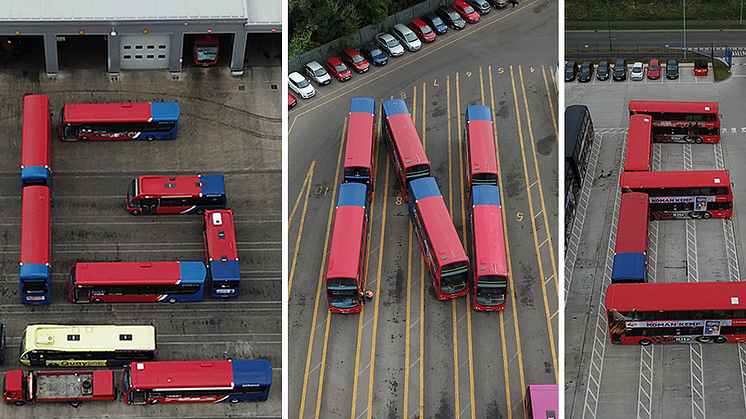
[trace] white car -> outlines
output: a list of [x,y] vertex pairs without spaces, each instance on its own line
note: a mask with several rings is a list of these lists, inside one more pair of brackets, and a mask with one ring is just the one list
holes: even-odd
[[644,72],[644,66],[642,62],[635,62],[633,65],[630,75],[631,80],[643,80]]
[[409,28],[402,24],[397,24],[393,27],[392,32],[393,36],[406,48],[410,51],[418,51],[421,47],[421,42],[414,32]]
[[404,49],[396,39],[391,35],[387,33],[378,33],[374,38],[376,43],[389,55],[394,57],[403,55]]
[[310,98],[314,96],[316,92],[314,88],[308,80],[298,72],[294,72],[288,75],[288,85],[290,89],[304,99]]
[[329,84],[331,80],[331,77],[321,64],[316,61],[312,61],[306,64],[305,69],[306,74],[309,78],[313,80],[320,86]]

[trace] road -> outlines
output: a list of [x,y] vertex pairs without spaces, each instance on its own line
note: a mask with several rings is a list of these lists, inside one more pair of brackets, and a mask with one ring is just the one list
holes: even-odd
[[[319,88],[315,98],[303,101],[289,113],[289,297],[289,418],[429,417],[518,418],[524,414],[521,402],[526,384],[557,384],[558,375],[557,260],[557,96],[553,79],[556,68],[557,2],[522,2],[520,7],[494,11],[458,33],[452,31],[417,52],[391,59],[389,64],[348,81]],[[465,210],[461,146],[465,107],[476,103],[492,106],[497,126],[497,144],[504,213],[507,219],[511,290],[506,312],[480,313],[471,310],[469,297],[438,302],[427,272],[384,146],[378,145],[366,287],[376,295],[358,315],[329,315],[323,285],[327,255],[350,97],[371,96],[379,103],[392,97],[405,99],[418,129],[436,177],[459,234],[464,240]],[[511,39],[532,39],[521,51],[513,46]],[[382,127],[377,109],[377,130]]]
[[[664,47],[681,48],[684,44],[684,29],[668,30],[615,30],[612,26],[611,30],[575,31],[565,31],[565,49],[574,49],[579,48],[586,44],[593,46],[607,47],[611,43],[614,48],[635,48],[637,44],[642,47]],[[746,30],[686,30],[686,47],[708,47],[712,44],[716,47],[723,47],[727,45],[734,47],[746,47]]]

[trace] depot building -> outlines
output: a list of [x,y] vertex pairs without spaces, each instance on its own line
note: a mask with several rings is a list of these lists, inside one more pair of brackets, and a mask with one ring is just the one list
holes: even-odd
[[82,54],[86,52],[64,47],[66,43],[76,45],[93,45],[91,53],[95,53],[98,45],[106,58],[106,66],[109,73],[114,76],[127,69],[166,69],[174,75],[180,74],[184,64],[206,66],[222,63],[228,64],[233,75],[242,75],[246,51],[253,34],[280,34],[282,24],[282,2],[278,0],[128,0],[124,1],[102,0],[20,0],[6,2],[0,9],[0,53],[18,54],[33,52],[43,53],[46,72],[50,77],[58,76],[61,60],[70,59],[62,54]]

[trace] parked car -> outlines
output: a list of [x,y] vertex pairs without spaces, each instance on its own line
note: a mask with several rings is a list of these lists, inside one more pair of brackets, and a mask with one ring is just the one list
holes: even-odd
[[469,4],[462,0],[457,0],[452,4],[451,8],[457,12],[462,18],[470,23],[475,23],[478,21],[480,16]]
[[369,70],[370,65],[368,61],[356,50],[352,48],[348,48],[343,50],[341,54],[342,61],[346,63],[349,67],[353,69],[358,73],[363,73]]
[[644,66],[642,62],[635,62],[631,70],[630,75],[631,80],[636,80],[638,81],[643,79],[644,73]]
[[592,62],[588,61],[583,62],[577,74],[577,78],[579,82],[587,82],[591,80],[594,70],[594,66]]
[[320,63],[316,61],[312,61],[306,64],[305,69],[306,75],[312,80],[313,80],[320,86],[329,84],[331,80],[330,76]]
[[330,57],[326,62],[326,67],[329,73],[335,76],[339,81],[343,82],[348,80],[351,78],[352,74],[348,67],[337,57]]
[[491,9],[491,7],[487,0],[463,0],[471,6],[481,15],[483,15],[489,13]]
[[414,19],[409,25],[409,27],[418,37],[422,42],[427,43],[432,42],[436,40],[436,34],[430,26],[423,21],[419,19]]
[[424,14],[421,18],[421,20],[430,26],[437,35],[441,35],[447,33],[447,26],[440,17],[438,17],[435,13],[429,12]]
[[288,109],[290,109],[294,107],[297,103],[297,100],[292,94],[288,93]]
[[596,69],[596,75],[597,79],[602,81],[608,79],[610,74],[609,71],[609,62],[607,61],[600,61]]
[[403,24],[396,24],[392,29],[392,34],[399,42],[403,46],[409,51],[416,51],[420,49],[422,44],[414,32],[409,28]]
[[376,66],[382,66],[388,63],[388,57],[378,46],[370,44],[365,44],[360,49],[361,54],[371,63]]
[[465,28],[466,22],[456,11],[449,7],[445,6],[441,6],[436,10],[436,14],[449,26],[453,29],[457,30]]
[[648,65],[647,71],[647,75],[648,79],[659,79],[660,77],[660,63],[658,59],[651,59]]
[[679,68],[677,60],[673,59],[669,59],[667,63],[666,72],[666,77],[669,79],[677,79],[679,76]]
[[404,53],[404,49],[396,39],[391,34],[385,33],[378,33],[374,38],[377,45],[389,55],[395,57],[400,56]]
[[567,61],[565,67],[565,82],[569,82],[575,80],[578,70],[578,66],[576,62],[572,61]]
[[492,6],[496,8],[501,9],[506,7],[510,4],[509,0],[489,0]]
[[614,66],[612,74],[614,80],[619,81],[626,80],[627,69],[627,65],[625,59],[617,59]]
[[306,99],[310,98],[314,96],[316,92],[314,88],[308,80],[298,72],[293,72],[288,75],[288,87],[302,98]]

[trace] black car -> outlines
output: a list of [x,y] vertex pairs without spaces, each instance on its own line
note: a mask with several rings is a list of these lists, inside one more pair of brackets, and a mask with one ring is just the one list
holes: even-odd
[[572,61],[567,61],[565,67],[565,82],[569,82],[575,80],[578,70],[578,66],[576,62]]
[[598,80],[607,80],[609,77],[609,62],[607,61],[600,61],[596,69],[596,76]]
[[613,69],[612,75],[614,80],[619,81],[626,80],[627,71],[627,67],[625,59],[617,59]]
[[509,1],[510,0],[489,0],[489,1],[493,7],[501,9],[506,7],[510,4]]
[[454,10],[447,6],[440,6],[436,11],[436,15],[440,17],[447,25],[456,30],[464,28],[466,24],[465,20]]
[[679,76],[679,68],[677,60],[673,59],[669,59],[667,63],[666,70],[666,77],[669,79],[677,79]]
[[382,66],[388,63],[388,57],[377,45],[365,44],[360,49],[361,54],[371,63],[376,66]]
[[591,80],[594,70],[594,66],[592,62],[584,62],[580,67],[579,72],[578,70],[577,78],[579,82],[587,82]]
[[481,15],[483,15],[489,13],[491,9],[491,7],[487,0],[463,0],[467,3],[473,8]]

